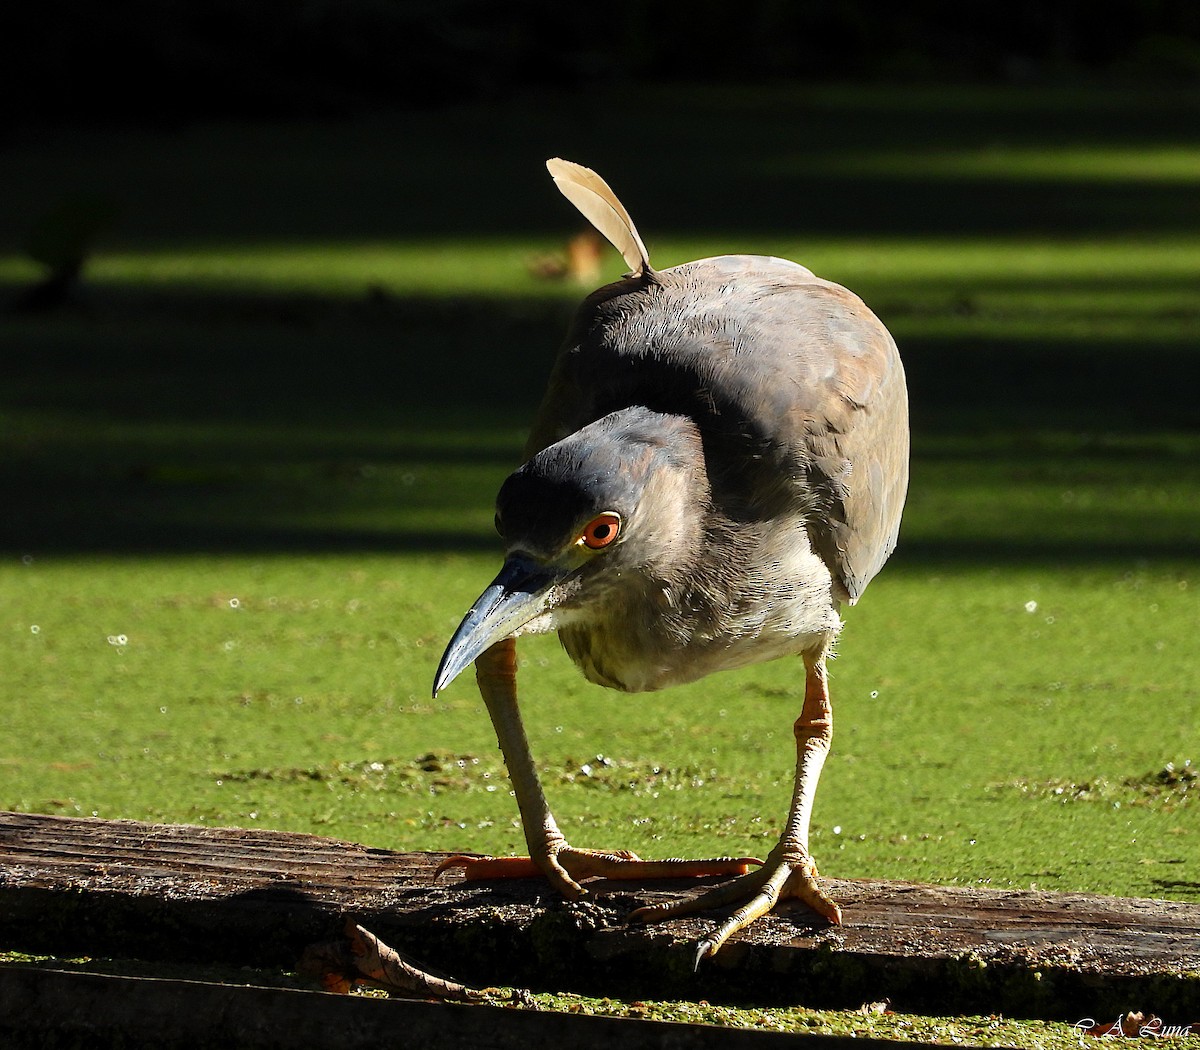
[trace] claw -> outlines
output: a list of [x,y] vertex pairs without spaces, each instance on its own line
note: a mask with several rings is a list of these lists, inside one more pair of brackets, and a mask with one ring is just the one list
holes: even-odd
[[814,899],[804,897],[800,898],[816,913],[833,925],[842,925],[842,914],[839,905],[823,893]]
[[693,972],[698,972],[701,961],[705,958],[714,954],[718,947],[717,943],[712,939],[705,937],[698,942],[693,961]]

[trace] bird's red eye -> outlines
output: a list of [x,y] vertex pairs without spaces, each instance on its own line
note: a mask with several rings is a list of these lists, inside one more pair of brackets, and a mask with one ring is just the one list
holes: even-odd
[[580,537],[580,541],[591,550],[599,550],[605,548],[615,541],[619,533],[621,525],[621,518],[613,512],[606,512],[599,515],[590,522],[583,531]]

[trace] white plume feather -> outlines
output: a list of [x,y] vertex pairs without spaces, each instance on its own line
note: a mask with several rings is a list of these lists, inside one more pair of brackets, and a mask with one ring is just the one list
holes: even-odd
[[631,271],[631,276],[638,276],[649,269],[648,253],[627,211],[605,181],[592,170],[576,163],[553,157],[545,163],[558,189],[621,254]]

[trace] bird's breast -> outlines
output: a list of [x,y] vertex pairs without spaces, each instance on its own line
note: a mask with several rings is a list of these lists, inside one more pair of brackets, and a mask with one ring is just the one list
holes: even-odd
[[583,617],[559,628],[561,644],[591,682],[627,692],[649,691],[694,681],[716,672],[799,654],[827,641],[841,626],[830,573],[821,560],[806,550],[791,550],[786,559],[764,557],[750,573],[740,573],[738,587],[704,586],[701,580],[674,587],[646,585],[641,594],[614,605],[616,615]]

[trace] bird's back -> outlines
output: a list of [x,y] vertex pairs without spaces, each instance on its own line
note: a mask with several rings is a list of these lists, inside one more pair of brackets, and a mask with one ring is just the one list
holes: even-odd
[[908,480],[907,398],[904,374],[895,343],[883,325],[856,295],[787,260],[758,256],[721,256],[619,281],[595,292],[582,305],[558,359],[526,449],[527,457],[612,411],[635,405],[692,418],[700,429],[713,496],[723,513],[737,520],[760,520],[803,512],[814,548],[831,570],[840,599],[854,602],[894,548]]

